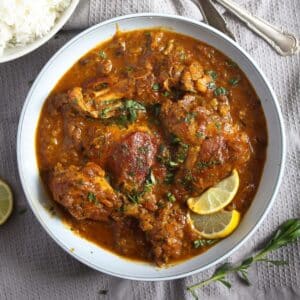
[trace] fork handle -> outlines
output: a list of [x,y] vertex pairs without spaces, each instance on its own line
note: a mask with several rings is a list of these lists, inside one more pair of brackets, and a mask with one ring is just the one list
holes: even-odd
[[286,32],[277,28],[271,24],[260,18],[255,17],[250,14],[244,9],[238,6],[230,0],[214,0],[223,6],[229,11],[245,23],[252,30],[256,33],[271,45],[279,54],[283,56],[287,56],[296,54],[299,50],[299,42],[296,37],[292,34]]

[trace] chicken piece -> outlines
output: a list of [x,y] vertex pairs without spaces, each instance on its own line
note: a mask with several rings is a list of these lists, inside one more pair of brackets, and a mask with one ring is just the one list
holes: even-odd
[[114,176],[115,181],[118,186],[122,186],[126,190],[137,190],[139,189],[149,173],[150,169],[154,162],[157,146],[153,137],[149,133],[138,131],[128,134],[123,140],[119,142],[113,150],[111,158],[108,163],[108,166]]
[[105,178],[105,173],[101,167],[94,163],[90,162],[84,166],[80,167],[72,165],[64,169],[61,164],[57,165],[51,177],[49,186],[55,200],[67,209],[72,216],[79,220],[90,219],[100,221],[108,220],[112,213],[117,209],[121,207],[122,203],[119,199],[110,185]]
[[227,160],[228,160],[229,156],[227,144],[225,138],[222,136],[218,136],[217,134],[217,136],[204,140],[201,146],[198,156],[198,160],[203,162],[216,161],[220,162],[221,163]]
[[213,80],[210,75],[206,75],[204,72],[203,66],[198,62],[197,61],[193,61],[189,66],[190,67],[186,67],[182,75],[181,80],[182,85],[184,90],[190,92],[196,92],[196,91],[200,92],[204,94],[208,92],[208,86]]
[[103,59],[102,61],[98,62],[97,67],[96,65],[97,73],[98,73],[102,75],[106,75],[110,73],[111,72],[113,67],[112,62],[110,59]]
[[183,99],[176,102],[169,100],[164,101],[161,107],[160,117],[163,125],[167,132],[171,133],[177,136],[184,143],[197,145],[202,143],[202,137],[199,137],[199,133],[203,134],[203,139],[207,135],[209,130],[208,125],[211,120],[212,116],[211,112],[204,107],[197,107],[200,99],[195,95],[185,95]]
[[197,81],[198,80],[204,76],[204,71],[203,67],[199,62],[195,61],[194,61],[190,64],[189,69],[189,71],[191,75],[193,81]]
[[180,82],[181,76],[182,73],[184,69],[184,65],[181,63],[177,61],[173,62],[170,58],[165,58],[159,65],[159,74],[158,78],[159,82],[162,82],[162,86],[165,90],[170,91],[174,88],[178,87],[178,83]]
[[115,100],[122,98],[123,94],[116,92],[112,92],[109,88],[101,91],[96,91],[84,93],[82,92],[82,88],[78,87],[75,87],[68,92],[69,101],[73,108],[82,115],[87,116],[94,118],[100,118],[102,117],[101,113],[103,110],[108,111],[107,107],[109,106],[110,117],[114,116],[117,110],[122,104],[122,100]]
[[164,43],[163,45],[162,41],[164,37],[164,33],[162,32],[154,32],[156,33],[151,33],[151,48],[152,50],[161,51],[164,49]]
[[187,228],[186,212],[183,211],[178,204],[166,203],[165,206],[154,213],[145,209],[140,209],[138,215],[136,215],[139,221],[140,227],[145,233],[147,239],[152,246],[152,253],[155,259],[156,263],[160,266],[166,263],[171,259],[178,257],[182,254],[185,232]]
[[124,38],[125,37],[120,36],[118,30],[117,32],[114,36],[112,41],[111,48],[113,49],[116,56],[121,56],[125,54],[126,52],[126,42]]
[[187,70],[186,69],[183,73],[181,80],[183,87],[184,90],[190,92],[195,92],[194,83],[193,79],[192,78],[191,72]]
[[164,55],[169,55],[173,49],[174,47],[174,39],[170,39],[172,40],[169,40],[166,47],[163,52]]
[[204,94],[205,93],[208,91],[208,84],[213,81],[212,80],[210,76],[209,75],[205,75],[195,81],[195,86],[196,90]]
[[233,167],[237,168],[249,160],[251,153],[251,146],[246,133],[240,132],[236,132],[227,136],[217,135],[203,141],[200,147],[191,148],[186,159],[184,168],[179,171],[176,176],[176,181],[187,189],[194,187],[199,194],[207,188],[216,184],[221,180],[229,175]]
[[75,147],[76,150],[81,151],[83,146],[83,139],[85,135],[86,129],[86,124],[83,122],[78,118],[74,117],[70,117],[70,115],[66,113],[64,117],[64,141],[65,145],[71,146]]
[[158,94],[159,89],[159,85],[157,85],[156,79],[154,75],[150,72],[147,73],[150,74],[146,76],[141,78],[136,79],[136,93],[137,97],[143,101],[143,103],[148,104],[154,104],[158,102],[159,98],[159,92]]

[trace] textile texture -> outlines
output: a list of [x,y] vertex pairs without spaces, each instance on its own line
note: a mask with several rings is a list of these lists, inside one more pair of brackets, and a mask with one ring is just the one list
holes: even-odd
[[[214,267],[204,272],[184,279],[165,282],[141,282],[119,279],[93,270],[79,262],[66,253],[46,234],[29,209],[19,179],[16,160],[16,141],[17,127],[21,110],[27,93],[33,80],[51,56],[70,39],[84,29],[101,21],[120,15],[141,12],[157,12],[183,15],[197,20],[201,20],[201,14],[197,6],[190,0],[81,0],[80,4],[72,17],[59,34],[42,47],[30,54],[14,61],[0,65],[0,176],[10,184],[14,193],[15,205],[13,214],[4,226],[0,226],[0,299],[109,299],[144,300],[191,299],[191,295],[185,291],[186,286],[209,277],[214,271]],[[225,12],[225,16],[240,45],[253,57],[269,79],[278,97],[285,121],[287,137],[287,162],[282,184],[274,205],[261,226],[249,241],[228,259],[232,262],[239,260],[255,250],[285,220],[292,217],[300,217],[300,82],[300,54],[285,58],[278,55],[263,41],[251,32],[233,16]],[[289,265],[279,267],[262,264],[254,266],[249,273],[253,286],[247,287],[234,276],[229,277],[233,284],[230,290],[218,283],[206,287],[198,292],[200,299],[300,299],[300,240],[295,243],[269,256],[274,259],[286,259]],[[263,18],[300,36],[300,0],[234,0],[255,15]],[[26,208],[26,213],[20,213]]]

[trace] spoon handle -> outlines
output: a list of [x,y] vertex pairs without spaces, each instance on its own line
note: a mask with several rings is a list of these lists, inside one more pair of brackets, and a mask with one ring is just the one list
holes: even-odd
[[214,0],[223,6],[229,11],[241,20],[246,23],[247,26],[261,37],[271,45],[280,55],[285,56],[293,55],[297,53],[300,49],[299,42],[296,37],[292,34],[286,32],[276,27],[262,19],[251,15],[244,9],[238,6],[230,0]]

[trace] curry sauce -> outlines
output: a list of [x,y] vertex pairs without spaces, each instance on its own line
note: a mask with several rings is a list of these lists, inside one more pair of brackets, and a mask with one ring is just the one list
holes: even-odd
[[198,195],[230,174],[234,168],[239,172],[240,186],[237,194],[226,210],[236,209],[243,215],[249,207],[258,187],[266,158],[267,138],[266,122],[260,101],[245,75],[237,65],[216,49],[190,37],[160,29],[125,32],[117,32],[114,37],[93,49],[72,66],[60,80],[45,102],[40,118],[37,134],[37,155],[41,176],[53,199],[62,208],[63,218],[73,230],[85,238],[117,254],[128,258],[154,262],[159,266],[194,256],[207,250],[207,247],[194,248],[194,241],[199,238],[187,221],[187,198]]

